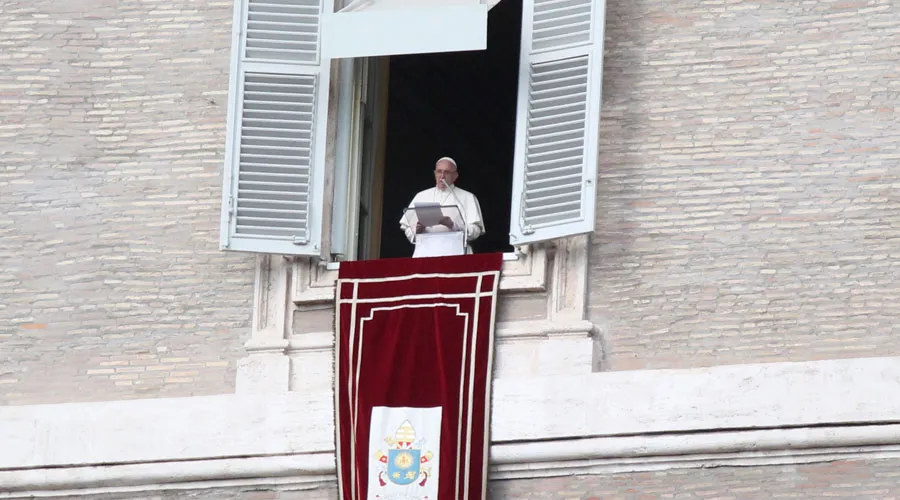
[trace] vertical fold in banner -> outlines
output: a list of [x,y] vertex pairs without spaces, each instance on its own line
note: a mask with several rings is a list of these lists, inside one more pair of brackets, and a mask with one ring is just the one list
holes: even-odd
[[342,263],[336,290],[335,405],[338,481],[341,500],[468,500],[483,499],[486,489],[490,389],[497,296],[502,254],[488,254],[433,258],[397,259]]

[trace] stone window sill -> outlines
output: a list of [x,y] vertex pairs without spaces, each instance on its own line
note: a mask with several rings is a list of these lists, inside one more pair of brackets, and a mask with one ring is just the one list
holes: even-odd
[[[546,246],[529,246],[517,248],[517,252],[504,254],[499,287],[502,292],[545,291],[549,250]],[[298,305],[334,301],[334,283],[337,278],[340,263],[320,263],[310,260],[298,260],[293,263],[291,300]]]

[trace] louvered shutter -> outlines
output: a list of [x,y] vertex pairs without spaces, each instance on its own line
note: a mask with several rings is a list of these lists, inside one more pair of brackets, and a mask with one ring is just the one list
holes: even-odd
[[228,112],[228,126],[221,238],[221,248],[231,250],[300,255],[318,255],[320,251],[324,177],[325,130],[327,121],[329,61],[320,56],[320,24],[323,8],[322,0],[237,0],[235,8],[231,75]]
[[602,83],[603,39],[605,0],[524,0],[523,13],[516,139],[512,199],[510,244],[517,245],[592,232],[594,228],[595,192]]

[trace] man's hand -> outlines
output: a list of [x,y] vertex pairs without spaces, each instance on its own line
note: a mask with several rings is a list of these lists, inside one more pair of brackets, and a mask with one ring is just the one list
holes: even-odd
[[449,229],[453,229],[454,224],[452,220],[449,216],[445,216],[440,219],[439,223],[445,226]]
[[416,227],[416,233],[419,234],[425,232],[425,227],[421,222],[417,222]]

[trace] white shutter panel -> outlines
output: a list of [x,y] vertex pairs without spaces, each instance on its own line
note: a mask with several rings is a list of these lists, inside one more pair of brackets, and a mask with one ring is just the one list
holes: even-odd
[[235,9],[222,222],[221,245],[222,249],[297,255],[318,255],[321,247],[321,221],[324,185],[324,159],[328,93],[329,61],[320,56],[320,21],[323,10],[323,0],[236,0]]
[[524,0],[523,12],[516,141],[512,199],[510,244],[517,245],[592,232],[594,228],[598,140],[602,86],[603,40],[605,0]]

